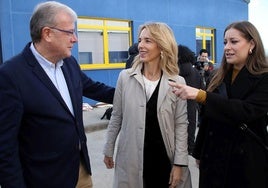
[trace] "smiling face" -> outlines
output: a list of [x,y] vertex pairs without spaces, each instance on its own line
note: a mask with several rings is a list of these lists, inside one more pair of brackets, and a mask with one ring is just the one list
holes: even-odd
[[139,38],[139,42],[138,46],[140,58],[141,61],[144,62],[148,63],[155,62],[159,63],[161,51],[157,44],[152,38],[149,32],[145,27],[141,32]]
[[247,59],[249,55],[250,50],[254,50],[253,49],[255,46],[253,40],[249,41],[245,38],[241,32],[236,29],[232,28],[231,28],[225,32],[224,41],[224,52],[226,60],[227,63],[235,65],[234,66],[234,67],[240,70],[246,63]]

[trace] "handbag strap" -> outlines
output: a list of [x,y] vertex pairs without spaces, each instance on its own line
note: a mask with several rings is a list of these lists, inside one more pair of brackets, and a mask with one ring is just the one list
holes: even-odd
[[241,126],[240,124],[240,129],[246,133],[250,136],[255,139],[255,141],[261,145],[266,151],[267,153],[268,151],[268,146],[263,142],[261,138],[257,135],[249,128],[248,127],[244,122]]

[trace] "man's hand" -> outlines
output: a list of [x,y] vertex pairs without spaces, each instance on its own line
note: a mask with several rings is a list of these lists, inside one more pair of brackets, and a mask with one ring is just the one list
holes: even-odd
[[114,164],[113,157],[104,156],[104,162],[107,168],[109,169],[114,168]]

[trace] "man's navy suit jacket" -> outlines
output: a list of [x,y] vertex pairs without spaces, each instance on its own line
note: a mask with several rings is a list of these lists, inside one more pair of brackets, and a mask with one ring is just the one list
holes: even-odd
[[72,57],[64,59],[62,70],[64,74],[71,98],[74,111],[74,116],[72,115],[60,94],[56,88],[31,52],[29,43],[19,55],[4,63],[0,69],[0,185],[4,188],[18,187],[41,188],[74,188],[78,179],[80,158],[82,158],[89,173],[91,174],[90,164],[84,130],[82,115],[82,96],[109,103],[113,102],[114,89],[99,82],[96,82],[87,77],[81,70],[75,59]]

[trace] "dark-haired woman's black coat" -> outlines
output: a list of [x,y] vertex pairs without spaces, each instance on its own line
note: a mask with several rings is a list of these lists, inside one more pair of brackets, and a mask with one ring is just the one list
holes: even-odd
[[207,92],[207,99],[202,112],[203,120],[199,130],[196,142],[196,147],[193,155],[196,159],[200,159],[200,188],[268,188],[268,155],[266,150],[251,137],[241,130],[238,126],[245,122],[250,129],[256,133],[261,138],[264,143],[268,144],[267,123],[268,99],[268,74],[256,76],[249,73],[245,66],[237,76],[232,85],[231,80],[232,69],[225,78],[223,84],[212,93]]

